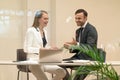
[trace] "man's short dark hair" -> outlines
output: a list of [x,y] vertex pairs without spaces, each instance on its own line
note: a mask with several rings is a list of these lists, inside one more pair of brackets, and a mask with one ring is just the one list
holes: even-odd
[[83,9],[78,9],[77,11],[76,9],[75,15],[79,13],[83,13],[87,18],[88,14],[87,11],[86,11]]

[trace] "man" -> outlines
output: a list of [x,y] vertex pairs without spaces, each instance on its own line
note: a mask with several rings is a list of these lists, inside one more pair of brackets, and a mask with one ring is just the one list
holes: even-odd
[[[88,15],[87,11],[86,11],[83,9],[78,9],[75,13],[75,21],[78,27],[78,29],[76,30],[76,34],[75,38],[77,39],[72,38],[74,39],[70,42],[66,42],[64,45],[65,48],[69,49],[71,45],[76,45],[85,44],[89,45],[93,47],[93,46],[96,47],[97,47],[97,43],[98,35],[96,30],[94,26],[89,23],[88,23],[87,19]],[[70,50],[71,53],[75,53],[75,55],[68,59],[64,59],[67,60],[79,59],[86,60],[92,60],[92,58],[86,54],[81,52],[79,52],[75,50]],[[77,76],[73,79],[76,80],[84,80],[84,78],[88,75],[79,75],[81,76]],[[67,80],[67,78],[63,79],[65,80],[66,79]],[[67,74],[66,78],[68,76]],[[67,67],[68,69],[68,66]]]

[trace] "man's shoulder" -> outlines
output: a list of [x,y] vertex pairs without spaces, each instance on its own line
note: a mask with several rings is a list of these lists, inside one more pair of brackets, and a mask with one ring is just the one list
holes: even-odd
[[94,27],[95,26],[89,23],[87,23],[86,28],[90,30],[93,29],[97,29]]
[[95,26],[89,23],[88,22],[86,26],[90,27],[94,27]]

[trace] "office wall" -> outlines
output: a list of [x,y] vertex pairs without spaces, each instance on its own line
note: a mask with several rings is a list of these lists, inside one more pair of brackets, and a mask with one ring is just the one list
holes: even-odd
[[[6,0],[1,0],[0,3],[0,49],[0,60],[16,60],[16,49],[21,48],[23,48],[23,44],[26,31],[29,26],[30,28],[33,22],[33,19],[34,15],[37,10],[45,10],[49,12],[47,13],[50,13],[50,0],[35,0],[37,1],[31,0],[20,0],[22,1],[16,0],[10,0],[12,1]],[[1,66],[0,64],[0,80],[16,80],[17,78],[17,70],[16,66]],[[26,77],[25,73],[21,73],[20,76],[20,80],[25,80],[26,78]],[[35,78],[31,73],[30,76],[30,80],[35,80]],[[48,32],[49,37],[50,35],[50,27],[47,28]],[[50,17],[51,14],[49,14],[49,17]],[[50,24],[49,22],[48,27]]]
[[[27,28],[31,26],[33,21],[34,13],[37,10],[43,9],[48,11],[50,19],[47,29],[48,31],[49,38],[51,45],[57,45],[58,47],[62,47],[65,41],[71,41],[75,31],[78,28],[74,20],[74,14],[75,10],[79,8],[83,8],[87,10],[89,14],[88,19],[89,22],[95,26],[98,32],[99,37],[98,42],[98,47],[100,47],[104,48],[107,52],[107,60],[119,60],[120,58],[119,59],[120,53],[119,55],[120,49],[120,36],[119,38],[120,32],[120,23],[119,25],[120,18],[119,13],[120,15],[120,1],[118,0],[89,0],[91,1],[85,0],[58,0],[35,0],[37,1],[31,0],[10,0],[12,1],[6,0],[0,0],[0,49],[0,60],[15,60],[16,58],[16,49],[18,48],[22,48],[25,34]],[[0,64],[0,80],[16,80],[17,76],[17,70],[16,66],[1,66]],[[65,58],[70,56],[74,54],[69,54],[65,49],[64,54],[64,58]],[[23,72],[21,75],[21,80],[25,80],[26,76]],[[35,79],[34,75],[30,75],[30,80],[31,80]],[[120,72],[118,66],[117,71]]]
[[[23,48],[23,45],[25,34],[27,30],[27,28],[31,27],[31,26],[33,22],[34,15],[37,10],[44,10],[48,11],[49,15],[49,17],[51,16],[50,7],[51,4],[50,0],[35,0],[37,1],[31,0],[20,0],[22,1],[14,0],[10,0],[12,1],[6,0],[1,0],[0,3],[0,45],[0,60],[16,60],[16,49],[21,48]],[[7,79],[16,80],[17,78],[17,70],[16,66],[0,66],[0,80],[9,80]],[[49,19],[49,23],[48,25],[49,27],[46,28],[48,32],[48,37],[50,42],[50,34],[51,36],[50,29],[51,31],[50,26],[51,24],[50,23],[51,19]],[[26,78],[26,77],[25,73],[21,73],[20,78],[21,80],[25,80]],[[36,79],[35,78],[34,76],[30,74],[30,80]]]
[[[0,60],[16,60],[16,49],[18,48],[22,48],[22,44],[23,42],[22,38],[23,34],[23,26],[25,26],[25,22],[26,18],[25,13],[25,3],[27,3],[23,0],[0,0]],[[17,78],[17,70],[16,66],[6,66],[0,65],[0,80],[16,80]]]

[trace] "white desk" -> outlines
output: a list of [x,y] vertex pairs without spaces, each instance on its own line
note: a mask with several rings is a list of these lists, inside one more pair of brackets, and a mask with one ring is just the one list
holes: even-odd
[[21,61],[17,62],[8,60],[0,60],[0,65],[38,65],[40,64],[36,61]]
[[[67,63],[63,62],[59,63],[40,63],[36,61],[23,61],[15,62],[7,60],[0,60],[0,65],[41,65],[39,64],[46,65],[55,65],[68,66],[74,66],[87,65],[94,64],[94,62],[92,61],[86,61],[82,60],[72,63]],[[120,61],[108,61],[104,63],[110,64],[114,66],[120,66]]]
[[0,65],[41,65],[39,64],[46,65],[55,65],[68,66],[66,65],[71,66],[75,66],[86,65],[90,65],[91,62],[89,61],[83,61],[83,60],[78,62],[72,63],[67,63],[63,62],[59,63],[47,63],[43,62],[45,63],[42,62],[40,63],[36,61],[21,61],[17,62],[5,60],[0,60]]
[[[0,60],[0,65],[41,65],[39,64],[48,65],[54,65],[67,66],[75,66],[88,65],[94,64],[94,62],[92,61],[83,61],[83,60],[73,63],[67,63],[63,62],[59,63],[40,63],[36,61],[22,61],[16,62],[5,60],[7,61],[3,60]],[[105,63],[110,64],[114,66],[120,66],[120,61],[107,61],[107,62],[104,63],[107,64]]]
[[120,66],[120,61],[107,61],[104,63],[111,64],[113,66]]

